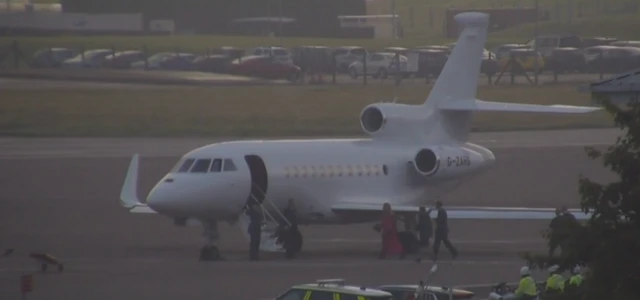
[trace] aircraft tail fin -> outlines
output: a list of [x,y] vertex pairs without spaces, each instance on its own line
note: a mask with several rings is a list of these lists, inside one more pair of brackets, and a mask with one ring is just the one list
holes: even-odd
[[477,88],[483,57],[484,47],[487,37],[489,21],[489,14],[476,12],[466,12],[455,15],[455,19],[463,28],[452,52],[423,106],[428,116],[431,141],[451,141],[466,142],[472,123],[472,112],[477,111],[510,112],[559,113],[586,113],[601,109],[600,107],[591,107],[556,105],[538,105],[511,103],[490,102],[476,99]]
[[134,154],[132,158],[121,190],[120,199],[120,204],[131,212],[134,213],[154,213],[156,212],[147,206],[147,205],[140,202],[137,195],[138,176],[139,162],[139,154]]
[[432,108],[445,101],[455,101],[459,99],[473,99],[476,97],[477,87],[482,60],[482,56],[487,36],[489,21],[489,15],[485,13],[473,12],[466,12],[455,15],[455,20],[464,27],[450,55],[424,104],[427,108]]

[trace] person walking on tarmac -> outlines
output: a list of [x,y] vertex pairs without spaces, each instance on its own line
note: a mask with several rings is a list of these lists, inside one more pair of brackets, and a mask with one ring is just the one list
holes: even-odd
[[535,280],[531,276],[530,269],[526,265],[520,269],[520,274],[521,278],[519,282],[518,288],[515,290],[514,294],[509,297],[505,297],[505,299],[526,300],[534,300],[537,296],[538,292]]
[[381,251],[379,257],[380,259],[384,259],[387,254],[399,254],[401,259],[405,257],[405,252],[400,241],[398,237],[397,224],[394,214],[389,203],[384,203],[383,208],[383,214],[381,222],[380,231],[382,240]]
[[[549,227],[550,232],[549,233],[549,252],[547,256],[552,257],[558,247],[561,243],[561,230],[562,216],[560,208],[556,208],[555,212],[556,216],[551,220]],[[562,251],[562,248],[559,249]]]
[[559,265],[553,265],[548,268],[549,273],[549,277],[547,278],[545,290],[545,295],[556,295],[561,294],[564,290],[564,278],[560,275],[558,271],[559,269]]
[[420,247],[429,247],[429,241],[433,233],[433,229],[432,222],[429,212],[427,212],[424,206],[419,206],[418,220],[416,228],[419,234]]
[[298,230],[298,222],[297,213],[293,199],[289,199],[288,204],[283,213],[284,218],[288,221],[288,225],[285,221],[285,231],[284,247],[286,250],[286,258],[290,259],[294,257],[298,252],[301,245],[301,235]]
[[437,200],[436,205],[437,212],[436,225],[433,248],[433,260],[437,261],[439,251],[440,243],[444,243],[445,247],[451,252],[453,260],[459,255],[457,249],[453,246],[449,240],[448,235],[449,231],[448,224],[448,218],[446,210],[442,206],[442,202]]
[[259,260],[259,249],[261,241],[261,237],[262,217],[260,210],[258,209],[258,205],[251,203],[248,207],[248,212],[250,220],[248,228],[248,232],[250,239],[250,255],[249,259],[253,261]]

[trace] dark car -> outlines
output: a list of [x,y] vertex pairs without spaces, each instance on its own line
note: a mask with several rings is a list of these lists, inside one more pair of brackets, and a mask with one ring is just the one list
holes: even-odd
[[317,71],[327,73],[333,72],[333,65],[332,49],[325,46],[299,46],[291,49],[293,63],[297,66],[306,71]]
[[141,51],[133,50],[128,51],[124,51],[118,52],[112,55],[108,55],[102,63],[102,68],[119,69],[129,69],[132,63],[138,61],[145,59],[145,54]]
[[280,61],[273,57],[265,56],[250,56],[235,60],[230,64],[230,70],[232,74],[270,79],[286,79],[292,82],[295,82],[299,80],[301,73],[301,69],[296,65]]
[[[640,68],[640,48],[628,47],[602,46],[598,46],[599,53],[593,53],[586,56],[586,69],[592,72],[601,73],[619,73],[631,70],[636,68]],[[584,49],[587,51],[592,51],[595,49]]]
[[[435,286],[428,286],[427,291],[427,300],[449,300],[451,295],[453,300],[463,300],[472,299],[476,294],[467,290],[454,288]],[[393,300],[415,300],[415,292],[419,285],[384,285],[375,288],[391,293],[393,296]]]
[[44,68],[59,67],[62,62],[75,56],[79,53],[75,50],[66,48],[48,48],[37,51],[34,55],[30,63],[30,67],[35,68]]
[[586,60],[585,56],[581,50],[577,48],[567,47],[560,47],[552,50],[550,56],[545,59],[545,68],[552,71],[560,73],[569,72],[574,72],[572,71],[580,72],[584,71],[586,66]]
[[246,51],[245,49],[238,48],[230,46],[224,46],[220,47],[217,47],[210,50],[209,53],[211,55],[216,55],[214,56],[222,55],[227,56],[232,60],[240,58],[244,56]]
[[226,55],[209,55],[207,56],[200,56],[195,58],[192,62],[193,68],[198,71],[204,72],[223,73],[229,73],[229,65],[232,60],[233,59]]
[[435,77],[439,75],[448,59],[448,51],[443,49],[413,49],[407,51],[407,55],[414,53],[418,54],[418,69],[415,77],[423,78],[428,75]]

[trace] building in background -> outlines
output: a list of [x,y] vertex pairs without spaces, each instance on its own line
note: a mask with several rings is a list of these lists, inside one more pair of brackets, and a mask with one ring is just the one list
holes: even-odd
[[328,37],[341,37],[338,15],[361,15],[366,14],[366,7],[365,0],[205,0],[61,0],[62,10],[66,12],[89,13],[143,13],[147,27],[150,20],[174,20],[176,33],[216,34],[229,35],[260,35],[265,34],[289,36]]

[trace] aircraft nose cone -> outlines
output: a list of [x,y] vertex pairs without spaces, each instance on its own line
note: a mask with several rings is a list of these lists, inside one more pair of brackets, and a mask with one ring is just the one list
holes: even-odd
[[163,192],[161,187],[155,186],[151,191],[147,197],[146,201],[148,206],[159,213],[169,214],[173,211],[177,209],[176,200],[165,192]]

